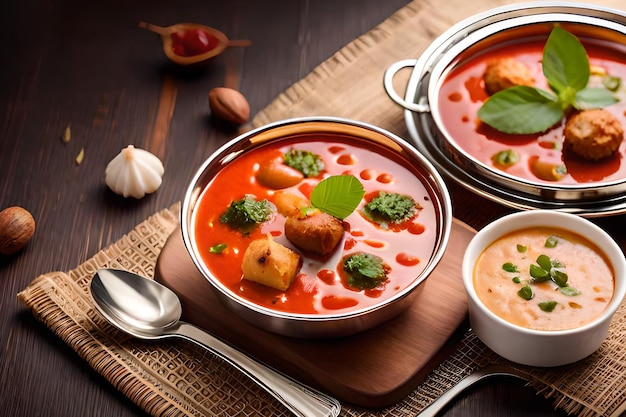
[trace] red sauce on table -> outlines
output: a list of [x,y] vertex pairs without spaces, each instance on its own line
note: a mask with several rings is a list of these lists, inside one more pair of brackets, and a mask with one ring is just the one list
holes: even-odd
[[[538,183],[576,184],[609,182],[626,179],[626,164],[621,164],[626,150],[626,139],[613,157],[596,162],[586,161],[571,152],[562,152],[563,132],[563,123],[543,133],[530,135],[512,135],[499,132],[483,123],[477,117],[477,111],[487,98],[482,77],[488,61],[496,58],[513,57],[529,67],[536,81],[536,87],[549,90],[542,72],[541,61],[545,41],[505,44],[507,45],[488,50],[453,69],[446,77],[439,92],[438,105],[443,128],[453,140],[453,145],[468,154],[479,163],[497,172],[505,172],[514,177]],[[626,83],[626,62],[623,47],[587,42],[581,39],[589,56],[590,64],[605,68],[610,75],[621,77],[622,83]],[[520,162],[508,167],[496,166],[491,159],[498,152],[511,149],[520,154]],[[543,167],[555,167],[564,164],[568,174],[557,180],[542,178],[540,166],[532,164],[536,161],[541,161]],[[619,119],[622,125],[626,128],[626,96],[621,101],[605,108]]]
[[[432,197],[422,183],[416,170],[397,158],[392,158],[389,152],[370,143],[351,141],[340,138],[320,136],[310,141],[284,140],[267,144],[240,156],[226,165],[216,176],[203,192],[198,203],[194,220],[195,237],[202,259],[215,276],[233,293],[268,308],[286,312],[305,314],[324,314],[360,310],[392,296],[407,287],[425,268],[434,250],[437,234],[436,213]],[[407,229],[385,230],[370,222],[358,212],[366,202],[364,198],[358,209],[344,220],[345,230],[344,240],[329,257],[302,254],[284,237],[284,218],[279,214],[247,236],[221,223],[218,219],[231,202],[242,198],[246,194],[253,194],[259,199],[271,200],[275,191],[256,182],[255,173],[261,164],[285,154],[291,147],[310,151],[322,156],[326,168],[320,178],[309,178],[286,190],[308,198],[312,189],[325,176],[349,173],[359,178],[367,193],[382,190],[410,195],[422,208],[412,222],[420,231],[419,235]],[[295,250],[303,255],[303,264],[297,277],[288,290],[280,291],[242,279],[241,264],[244,252],[251,241],[259,238],[270,232],[276,241]],[[382,257],[389,267],[388,282],[383,288],[365,291],[357,291],[343,284],[342,258],[349,253],[366,252]],[[209,248],[223,242],[229,247],[220,254],[211,254]],[[359,173],[367,171],[373,174],[367,179],[360,177]],[[352,161],[346,173],[346,160]]]

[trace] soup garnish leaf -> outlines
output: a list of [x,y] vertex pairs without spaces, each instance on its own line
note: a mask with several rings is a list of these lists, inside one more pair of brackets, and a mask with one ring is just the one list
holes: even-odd
[[547,238],[545,244],[543,245],[547,248],[553,248],[557,246],[559,238],[557,237],[559,236],[552,235]]
[[506,262],[508,263],[503,264],[502,268],[507,272],[519,272],[518,267],[514,264],[510,262]]
[[359,252],[351,255],[346,258],[343,263],[344,271],[348,273],[348,285],[354,289],[361,290],[373,289],[381,285],[387,280],[387,276],[383,259],[375,255],[363,252]]
[[289,166],[301,172],[306,177],[317,177],[325,167],[323,160],[320,156],[310,151],[294,149],[292,147],[284,156],[284,163]]
[[228,225],[232,228],[238,229],[245,233],[250,231],[255,228],[257,224],[265,222],[269,220],[275,212],[275,208],[272,203],[265,199],[258,202],[255,196],[247,195],[238,201],[233,201],[224,213],[220,217],[221,222]]
[[526,300],[529,300],[533,298],[533,293],[532,288],[528,285],[524,285],[517,293],[520,297]]
[[543,254],[538,256],[537,260],[536,260],[540,267],[547,271],[549,271],[552,267],[552,263],[550,259],[547,255]]
[[492,158],[492,160],[495,164],[500,166],[507,167],[516,164],[519,160],[519,154],[511,149],[501,151],[497,152]]
[[372,199],[369,203],[364,206],[363,213],[368,219],[385,227],[387,223],[400,223],[409,220],[415,216],[420,207],[411,196],[397,193],[389,193],[384,191],[380,191],[377,196]]
[[478,111],[478,117],[488,125],[504,133],[519,134],[531,134],[546,131],[561,120],[571,108],[580,110],[607,106],[618,101],[607,88],[587,87],[590,76],[590,67],[589,60],[583,45],[576,36],[557,26],[552,30],[544,47],[542,65],[542,70],[552,91],[547,91],[539,88],[526,86],[515,86],[499,91],[487,99]]
[[555,301],[547,301],[545,302],[541,302],[538,304],[540,309],[543,311],[548,312],[552,312],[558,303]]
[[333,175],[319,182],[314,188],[311,193],[310,200],[312,206],[320,210],[338,218],[343,219],[348,216],[354,211],[361,201],[365,193],[363,186],[357,178],[352,175]]
[[224,243],[220,243],[215,245],[214,245],[209,248],[210,253],[217,254],[221,254],[227,247],[228,246]]
[[543,282],[547,281],[550,277],[549,271],[547,271],[541,267],[533,264],[531,264],[529,270],[530,276],[533,278],[533,282],[540,283],[538,282]]
[[560,287],[564,287],[567,286],[568,276],[566,272],[564,271],[565,267],[559,260],[553,259],[544,254],[538,256],[537,261],[536,259],[538,265],[531,264],[529,268],[529,273],[535,283],[543,282],[551,280]]
[[564,272],[557,269],[553,268],[550,272],[551,279],[560,287],[564,287],[567,286],[568,277],[567,273]]
[[616,92],[620,89],[621,85],[621,78],[619,77],[607,75],[603,77],[602,82],[605,88],[610,91],[615,92]]
[[498,92],[486,100],[478,111],[478,117],[484,122],[494,128],[505,133],[518,134],[530,134],[545,131],[562,119],[564,112],[556,97],[550,93],[533,87],[523,86],[514,86]]
[[576,296],[581,294],[581,292],[575,288],[573,287],[567,286],[563,286],[565,287],[560,287],[559,290],[562,294],[569,296]]

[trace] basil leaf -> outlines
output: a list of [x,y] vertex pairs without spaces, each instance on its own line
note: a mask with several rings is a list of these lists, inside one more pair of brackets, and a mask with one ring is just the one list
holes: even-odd
[[316,208],[340,219],[343,219],[351,214],[359,204],[365,193],[363,186],[357,178],[352,175],[333,175],[319,182],[314,188],[311,194],[310,200],[312,205]]
[[488,125],[504,133],[519,134],[527,134],[543,132],[551,127],[562,119],[564,114],[560,104],[554,95],[546,91],[537,88],[525,86],[516,86],[498,92],[487,99],[477,112],[479,118]]
[[577,92],[575,100],[574,107],[579,110],[583,110],[606,107],[615,103],[619,100],[611,94],[611,92],[604,88],[597,87],[593,88],[586,88]]
[[565,92],[569,88],[579,92],[587,86],[590,75],[590,66],[588,57],[584,47],[575,36],[562,28],[557,26],[552,30],[544,47],[542,65],[543,72],[551,87],[557,94]]

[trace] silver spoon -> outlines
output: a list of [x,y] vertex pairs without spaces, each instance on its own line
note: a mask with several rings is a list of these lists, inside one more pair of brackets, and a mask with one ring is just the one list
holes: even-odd
[[451,401],[458,395],[474,384],[486,378],[494,376],[511,376],[526,380],[529,378],[526,374],[510,366],[493,364],[475,370],[460,381],[453,387],[416,415],[420,417],[434,417]]
[[179,337],[196,343],[220,357],[242,372],[298,416],[307,417],[337,417],[342,408],[337,400],[309,387],[305,386],[286,376],[254,360],[213,336],[195,326],[180,320],[182,309],[180,301],[174,292],[157,282],[123,270],[101,269],[94,275],[90,288],[96,308],[112,325],[133,336],[143,339],[161,339],[171,337]]

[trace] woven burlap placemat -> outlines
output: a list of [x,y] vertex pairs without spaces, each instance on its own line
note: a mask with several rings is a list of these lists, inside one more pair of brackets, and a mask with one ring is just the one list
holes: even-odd
[[[157,259],[168,237],[179,225],[179,208],[177,204],[146,219],[118,241],[99,252],[72,271],[47,273],[36,278],[17,296],[44,323],[112,384],[143,409],[154,416],[172,416],[291,415],[282,406],[221,360],[185,341],[147,342],[131,338],[111,327],[94,308],[88,289],[91,278],[100,267],[122,268],[153,278]],[[389,65],[401,59],[415,57],[439,34],[458,21],[474,13],[508,2],[487,0],[480,2],[453,0],[447,2],[416,0],[393,15],[379,26],[347,45],[307,76],[280,95],[253,119],[252,126],[290,117],[318,115],[348,117],[375,124],[406,138],[402,111],[387,98],[382,87],[382,74]],[[575,365],[551,369],[522,368],[538,392],[554,400],[554,406],[583,417],[616,415],[626,403],[626,303],[618,311],[612,323],[608,339],[595,354]],[[494,362],[505,362],[482,344],[470,330],[463,338],[457,350],[403,401],[385,410],[367,410],[343,404],[342,415],[366,417],[381,415],[394,416],[414,415],[473,370]],[[621,0],[592,2],[617,8]]]

